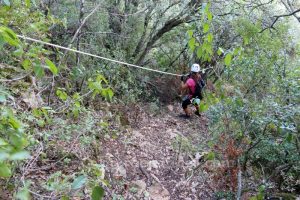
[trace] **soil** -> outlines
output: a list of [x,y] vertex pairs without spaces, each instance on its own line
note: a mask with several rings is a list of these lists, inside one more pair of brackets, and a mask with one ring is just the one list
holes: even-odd
[[[109,172],[109,181],[113,183],[113,187],[109,193],[112,195],[106,199],[111,199],[115,193],[126,199],[153,199],[157,200],[178,199],[211,199],[213,193],[209,188],[210,180],[209,175],[205,172],[201,171],[201,155],[206,152],[208,139],[209,139],[207,128],[208,124],[207,119],[204,115],[201,116],[193,115],[189,120],[178,116],[182,113],[179,105],[170,105],[165,108],[166,111],[161,114],[153,115],[141,114],[138,123],[134,124],[134,128],[128,130],[127,134],[115,140],[106,141],[102,145],[102,154],[100,160],[104,161],[105,165]],[[196,171],[192,170],[198,167]]]

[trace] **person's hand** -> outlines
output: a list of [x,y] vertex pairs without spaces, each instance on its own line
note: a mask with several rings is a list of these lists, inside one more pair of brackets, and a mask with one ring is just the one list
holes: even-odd
[[199,80],[203,79],[202,78],[201,74],[199,74]]
[[183,74],[181,77],[181,81],[183,82],[185,77]]

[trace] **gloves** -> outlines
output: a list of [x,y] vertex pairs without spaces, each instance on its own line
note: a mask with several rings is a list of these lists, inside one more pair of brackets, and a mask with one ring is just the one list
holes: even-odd
[[183,74],[181,77],[181,81],[184,81],[185,76]]

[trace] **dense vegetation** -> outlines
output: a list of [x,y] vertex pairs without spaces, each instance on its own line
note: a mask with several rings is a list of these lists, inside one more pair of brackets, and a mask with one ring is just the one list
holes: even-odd
[[[300,192],[299,178],[300,162],[300,111],[299,107],[300,93],[300,42],[296,32],[300,29],[300,4],[297,0],[254,1],[218,1],[207,2],[190,0],[176,1],[110,0],[89,1],[85,0],[67,1],[43,0],[0,0],[0,7],[0,183],[1,187],[0,192],[9,191],[10,195],[17,199],[44,198],[51,192],[52,198],[70,199],[80,188],[85,187],[87,195],[94,199],[101,199],[105,189],[111,184],[105,179],[104,167],[87,155],[99,147],[96,141],[105,138],[116,138],[122,133],[122,126],[132,125],[128,121],[126,112],[134,112],[139,102],[149,105],[147,112],[152,113],[158,112],[165,105],[179,101],[179,78],[147,71],[26,40],[19,36],[24,36],[121,61],[173,73],[182,74],[187,72],[191,63],[197,62],[205,71],[203,75],[207,84],[205,99],[199,107],[209,120],[210,143],[199,145],[208,151],[206,159],[214,162],[215,192],[212,196],[216,199],[240,198],[242,194],[251,191],[251,199],[263,199],[264,197],[280,195],[287,199],[294,199]],[[41,163],[48,163],[49,169],[57,165],[63,166],[80,165],[79,169],[69,173],[58,170],[41,183],[41,194],[35,191],[37,182],[29,181],[31,165],[37,161]],[[256,182],[255,188],[241,188],[240,180]],[[82,150],[74,152],[63,147],[77,145]]]

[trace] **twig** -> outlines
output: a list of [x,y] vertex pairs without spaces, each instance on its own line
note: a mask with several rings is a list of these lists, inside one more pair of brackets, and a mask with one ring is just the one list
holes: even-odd
[[67,153],[64,155],[66,156],[64,156],[54,163],[50,164],[54,166],[55,165],[61,161],[68,156],[68,155],[72,150],[73,152],[73,148],[75,143],[78,139],[83,133],[79,133],[81,134],[78,134],[74,141],[72,142],[71,147]]
[[46,199],[51,199],[54,197],[50,196],[47,196],[41,195],[37,193],[30,190],[27,191],[34,195],[40,197],[41,199],[48,198]]
[[34,159],[29,160],[29,163],[28,161],[26,165],[23,169],[23,177],[25,174],[26,170],[30,168],[32,164],[36,161],[39,156],[43,151],[43,146],[41,142],[40,144],[40,148],[36,151],[38,152],[34,158]]
[[69,48],[71,48],[72,44],[75,40],[80,32],[81,29],[86,22],[88,18],[92,15],[99,9],[100,5],[99,3],[92,11],[92,12],[87,15],[82,22],[74,35],[69,45]]
[[138,161],[139,163],[139,168],[140,170],[147,179],[147,186],[149,187],[152,183],[151,179],[149,175],[143,167],[141,166],[140,161]]
[[261,33],[263,32],[267,29],[272,28],[273,29],[275,24],[278,20],[278,19],[282,17],[286,17],[294,15],[299,12],[300,12],[300,8],[290,13],[276,16],[275,17],[274,15],[275,19],[272,23],[270,27],[267,27],[263,29],[258,33]]
[[150,173],[150,176],[158,183],[162,186],[164,185],[160,182],[160,181],[155,175]]
[[50,101],[51,95],[53,91],[55,85],[55,81],[54,76],[53,74],[52,79],[51,87],[48,97],[48,106],[50,106]]
[[238,169],[239,167],[238,176],[238,187],[237,196],[237,200],[240,200],[241,199],[242,185],[242,172],[240,168],[240,163],[238,159]]
[[40,90],[37,94],[38,95],[39,95],[47,89],[50,85],[47,85],[47,86]]
[[0,82],[11,82],[20,80],[25,78],[32,73],[30,72],[28,73],[23,76],[12,79],[0,79]]

